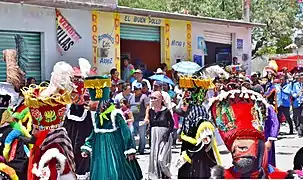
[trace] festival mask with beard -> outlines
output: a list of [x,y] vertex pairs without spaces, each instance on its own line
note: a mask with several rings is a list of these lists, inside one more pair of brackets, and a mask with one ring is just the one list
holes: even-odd
[[76,104],[80,105],[84,104],[85,101],[84,96],[85,92],[84,83],[83,79],[81,77],[77,77],[75,76],[72,80],[74,84],[76,87],[76,88],[72,93],[72,95],[71,93],[73,103]]
[[237,171],[243,173],[241,174],[245,174],[253,171],[257,164],[258,158],[257,160],[258,152],[258,141],[251,139],[236,139],[233,144],[232,149],[232,151],[233,163],[237,170]]

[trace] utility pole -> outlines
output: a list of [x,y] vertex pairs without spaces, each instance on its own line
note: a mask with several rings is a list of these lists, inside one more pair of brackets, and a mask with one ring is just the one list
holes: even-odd
[[250,10],[251,0],[242,0],[243,18],[244,21],[249,22],[250,20]]

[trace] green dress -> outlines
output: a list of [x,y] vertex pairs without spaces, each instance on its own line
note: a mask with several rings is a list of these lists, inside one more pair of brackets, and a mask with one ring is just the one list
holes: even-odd
[[93,130],[89,137],[86,140],[85,144],[81,148],[82,151],[86,151],[91,153],[90,180],[139,180],[143,178],[141,170],[139,165],[136,159],[130,161],[126,158],[126,154],[135,153],[135,142],[127,125],[122,115],[122,111],[115,109],[108,111],[110,112],[97,117],[96,113],[92,111],[93,126]]

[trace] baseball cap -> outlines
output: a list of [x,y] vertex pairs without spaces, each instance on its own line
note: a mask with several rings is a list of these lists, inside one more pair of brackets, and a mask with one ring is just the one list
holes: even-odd
[[134,90],[137,90],[142,89],[142,84],[140,83],[136,83],[134,87]]
[[142,71],[140,69],[136,69],[134,72],[134,73],[138,73],[142,74]]

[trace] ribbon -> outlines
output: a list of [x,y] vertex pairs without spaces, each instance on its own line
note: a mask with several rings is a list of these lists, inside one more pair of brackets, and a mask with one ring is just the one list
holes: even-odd
[[103,119],[108,120],[109,120],[107,116],[106,115],[110,113],[116,109],[115,106],[116,105],[112,105],[103,112],[99,115],[100,119],[100,124],[102,127],[103,123]]

